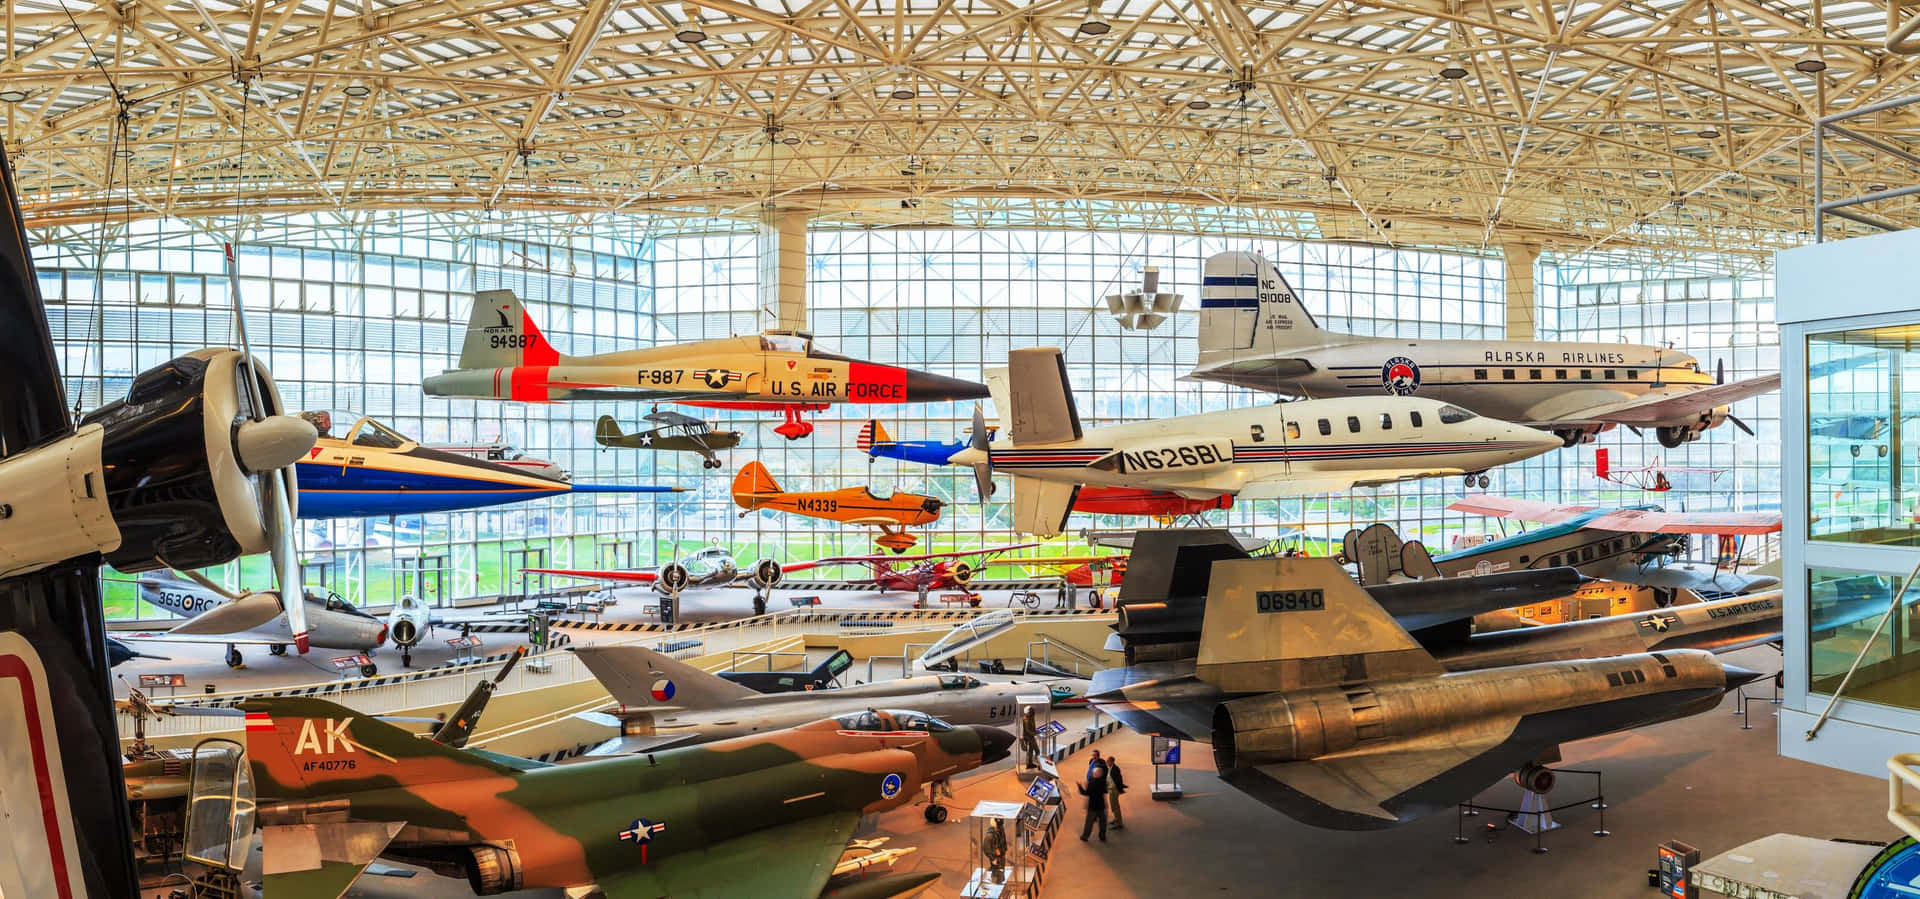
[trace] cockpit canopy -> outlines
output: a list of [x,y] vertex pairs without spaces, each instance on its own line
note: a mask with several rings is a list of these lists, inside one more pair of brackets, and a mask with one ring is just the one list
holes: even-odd
[[761,335],[761,347],[763,351],[808,354],[811,348],[811,340],[807,337],[789,332],[768,332]]
[[1477,417],[1477,415],[1465,409],[1450,404],[1442,406],[1439,413],[1439,419],[1442,424],[1452,424],[1467,421]]
[[982,682],[971,676],[970,675],[943,675],[939,677],[941,690],[971,689],[983,686]]
[[321,593],[317,593],[310,588],[305,592],[309,601],[319,603],[328,611],[332,612],[348,614],[363,618],[373,619],[373,616],[352,605],[337,593],[323,588]]
[[[416,441],[369,417],[329,411],[308,411],[300,413],[300,417],[314,425],[321,438],[343,439],[351,445],[379,449],[397,449]],[[332,430],[337,422],[353,421],[343,438]],[[505,447],[507,458],[515,458],[519,454],[511,447]]]
[[875,733],[908,731],[930,733],[943,733],[953,730],[952,726],[938,718],[918,712],[901,710],[870,710],[845,714],[834,718],[843,730]]

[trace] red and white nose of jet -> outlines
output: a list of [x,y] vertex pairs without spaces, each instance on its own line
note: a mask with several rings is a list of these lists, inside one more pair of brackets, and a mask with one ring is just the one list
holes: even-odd
[[855,361],[849,364],[847,398],[853,402],[878,403],[913,403],[953,401],[986,398],[989,390],[983,384],[901,367]]

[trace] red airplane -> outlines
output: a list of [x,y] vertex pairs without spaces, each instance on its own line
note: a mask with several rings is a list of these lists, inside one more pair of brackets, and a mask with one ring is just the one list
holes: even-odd
[[1101,487],[1087,486],[1080,489],[1073,502],[1073,510],[1096,515],[1118,515],[1149,516],[1161,519],[1169,519],[1198,514],[1211,510],[1232,508],[1234,497],[1225,494],[1213,497],[1191,499],[1166,491],[1121,487]]

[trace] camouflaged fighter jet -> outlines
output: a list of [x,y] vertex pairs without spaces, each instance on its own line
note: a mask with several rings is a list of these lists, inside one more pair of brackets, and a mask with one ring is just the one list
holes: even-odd
[[247,701],[246,738],[262,830],[266,895],[279,899],[339,896],[376,856],[421,865],[446,876],[464,876],[477,896],[528,888],[563,888],[576,897],[596,888],[609,899],[653,899],[664,896],[730,896],[880,899],[917,890],[938,877],[936,872],[889,874],[841,884],[833,876],[860,817],[912,802],[921,784],[1007,758],[1014,735],[991,726],[957,727],[915,712],[860,712],[780,731],[696,747],[561,766],[441,745],[338,705],[312,698],[273,698]]

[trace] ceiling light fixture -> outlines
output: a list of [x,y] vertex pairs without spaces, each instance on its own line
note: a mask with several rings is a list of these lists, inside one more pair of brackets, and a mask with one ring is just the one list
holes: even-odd
[[917,93],[912,86],[902,81],[889,93],[892,99],[904,101],[914,99]]
[[1102,36],[1112,31],[1112,25],[1100,17],[1097,5],[1090,5],[1086,16],[1077,28],[1077,34],[1081,36],[1090,37]]
[[803,140],[797,135],[789,134],[782,138],[782,143],[790,146],[800,144]]
[[1469,73],[1460,60],[1454,60],[1448,62],[1438,73],[1440,77],[1450,80],[1458,80],[1466,78]]
[[696,45],[707,40],[709,36],[699,21],[697,8],[690,5],[672,4],[664,4],[664,9],[668,12],[678,11],[683,13],[683,22],[678,27],[675,34],[676,40],[689,45]]
[[1035,143],[1039,141],[1039,135],[1029,133],[1020,136],[1019,141],[1023,143]]
[[[352,82],[342,89],[342,93],[346,96],[357,99],[369,96],[372,92],[369,86],[360,82]],[[0,99],[4,99],[4,95],[0,95]]]
[[1818,48],[1810,47],[1793,65],[1794,70],[1807,74],[1817,74],[1823,72],[1827,69],[1827,65]]
[[1699,136],[1710,141],[1720,137],[1720,133],[1716,128],[1708,127],[1698,132]]
[[1197,111],[1207,109],[1211,107],[1211,102],[1203,98],[1196,98],[1191,100],[1186,104],[1189,109]]
[[0,102],[13,103],[19,103],[28,99],[29,95],[26,91],[18,89],[8,89],[0,92]]

